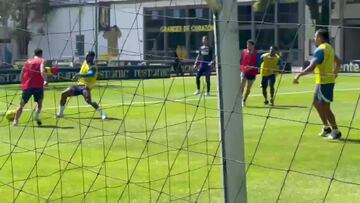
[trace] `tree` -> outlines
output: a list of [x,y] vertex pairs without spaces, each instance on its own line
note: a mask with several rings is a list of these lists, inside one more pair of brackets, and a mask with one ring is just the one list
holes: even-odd
[[[310,12],[311,17],[315,22],[316,28],[325,28],[325,29],[327,28],[323,26],[326,26],[330,24],[330,0],[322,0],[320,4],[316,1],[312,0],[306,0],[306,4],[308,5]],[[319,5],[321,5],[321,13],[319,13]]]
[[[330,12],[330,1],[332,0],[321,0],[320,3],[316,0],[306,0],[306,3],[309,8],[311,16],[311,19],[315,21],[314,23],[318,29],[320,27],[325,28],[321,25],[325,25],[325,26],[330,24],[330,20],[329,16]],[[256,1],[253,6],[255,12],[263,12],[265,11],[268,4],[270,4],[274,2],[274,0],[256,0]],[[297,2],[294,0],[288,0],[288,2]],[[321,4],[321,13],[319,13],[319,7]]]
[[[31,34],[27,27],[29,22],[44,18],[50,9],[49,0],[11,0],[13,1],[5,0],[0,0],[0,13],[1,17],[0,20],[0,25],[6,28],[11,31],[11,37],[16,40],[18,47],[19,56],[23,58],[27,56],[27,49],[29,42],[31,38]],[[29,17],[30,11],[34,11],[35,14],[31,20]],[[9,22],[14,22],[10,25]]]

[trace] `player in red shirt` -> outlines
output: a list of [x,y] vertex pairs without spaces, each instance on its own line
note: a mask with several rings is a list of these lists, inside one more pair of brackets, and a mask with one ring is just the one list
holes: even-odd
[[15,117],[13,123],[14,126],[18,125],[18,121],[20,117],[24,107],[31,97],[33,96],[35,101],[37,105],[34,118],[38,125],[41,125],[42,123],[40,119],[40,113],[42,108],[42,104],[44,93],[44,88],[47,84],[47,77],[45,68],[44,64],[44,60],[42,57],[43,51],[40,49],[35,49],[34,53],[34,57],[29,59],[25,62],[24,66],[20,74],[20,78],[22,87],[22,96],[20,104],[16,111]]
[[[243,93],[242,107],[244,107],[246,102],[246,100],[250,93],[251,88],[255,80],[258,73],[259,66],[260,56],[255,49],[255,42],[251,40],[247,40],[247,49],[244,50],[242,54],[241,67],[241,84],[240,91],[242,95]],[[246,89],[244,93],[244,91],[246,85]]]

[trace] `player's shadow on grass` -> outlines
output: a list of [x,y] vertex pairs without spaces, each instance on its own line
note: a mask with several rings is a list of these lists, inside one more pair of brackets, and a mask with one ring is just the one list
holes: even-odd
[[340,138],[340,140],[334,140],[326,138],[323,139],[328,139],[328,142],[331,143],[341,143],[339,142],[346,143],[344,142],[351,144],[360,144],[360,139],[355,139],[347,138],[349,139],[344,138]]
[[297,108],[301,108],[305,109],[309,107],[305,106],[291,105],[280,105],[268,106],[270,105],[264,106],[248,106],[247,104],[246,108],[250,108],[265,109],[270,109],[268,108],[277,109],[286,109]]
[[360,139],[355,139],[347,138],[349,139],[341,138],[340,141],[346,143],[344,142],[355,144],[360,144]]
[[54,129],[52,128],[61,129],[74,129],[74,127],[70,126],[66,126],[52,125],[43,125],[39,126],[33,126],[31,127],[45,128]]
[[[99,117],[79,117],[81,118],[77,117],[65,117],[67,118],[75,120],[78,119],[83,120],[81,119],[85,120],[89,120],[91,119],[94,120],[101,120],[101,118]],[[110,120],[111,121],[119,121],[124,120],[120,118],[108,117],[103,121],[105,122]]]

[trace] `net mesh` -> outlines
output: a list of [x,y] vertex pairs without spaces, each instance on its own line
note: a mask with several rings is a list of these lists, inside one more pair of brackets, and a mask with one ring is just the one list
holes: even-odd
[[[168,202],[172,201],[199,202],[223,202],[222,166],[223,160],[244,164],[239,161],[226,158],[221,155],[221,141],[218,128],[220,110],[217,101],[217,90],[215,76],[212,80],[211,97],[204,97],[205,85],[202,84],[201,96],[193,96],[194,77],[173,77],[165,79],[116,81],[110,80],[98,81],[98,85],[92,92],[93,98],[109,116],[106,120],[101,120],[95,111],[83,101],[82,97],[73,97],[66,103],[65,118],[55,119],[61,93],[72,82],[51,84],[46,90],[42,115],[43,127],[37,127],[33,119],[35,105],[31,100],[27,105],[19,126],[15,128],[5,119],[5,112],[16,108],[21,92],[17,86],[8,85],[0,90],[0,104],[4,110],[0,123],[1,138],[0,143],[0,191],[4,202],[41,202],[46,201],[77,202],[81,201],[116,202]],[[305,85],[300,89],[290,84],[294,75],[280,74],[277,79],[275,96],[276,105],[272,107],[263,106],[260,92],[255,89],[248,101],[249,105],[243,111],[244,120],[245,154],[247,185],[239,181],[240,187],[247,187],[249,201],[259,202],[298,201],[338,201],[347,198],[350,202],[358,199],[358,195],[350,191],[357,191],[360,184],[355,162],[359,159],[357,145],[357,136],[360,130],[358,109],[360,97],[359,88],[353,88],[357,83],[358,74],[341,74],[336,92],[340,104],[334,103],[343,137],[340,141],[334,142],[325,141],[314,136],[322,126],[312,105],[311,95],[313,86],[310,78],[303,79]],[[135,3],[134,8],[135,19],[128,29],[135,32],[140,42],[141,30],[139,19],[145,16],[142,3]],[[70,28],[69,38],[65,39],[47,31],[46,39],[49,46],[49,36],[65,42],[63,54],[66,46],[72,46],[72,37],[78,18]],[[137,52],[126,50],[126,45],[129,38],[134,32],[128,32],[118,57],[124,55],[145,56],[140,46]],[[251,21],[261,28],[272,23],[266,21],[266,15],[272,4],[268,3],[260,22]],[[309,24],[297,24],[297,32],[290,46],[289,53],[295,46],[299,30]],[[188,17],[175,17],[190,20],[210,20]],[[178,1],[169,1],[168,6],[178,6]],[[110,8],[114,13],[129,12],[114,8]],[[224,63],[220,65],[238,68],[238,65]],[[156,55],[156,57],[173,60],[173,57]],[[341,28],[336,25],[330,25],[337,30],[335,36]],[[174,18],[166,15],[158,15],[159,18]],[[256,35],[255,42],[260,35],[260,30]],[[99,47],[108,48],[100,43]],[[290,61],[290,57],[283,60]]]

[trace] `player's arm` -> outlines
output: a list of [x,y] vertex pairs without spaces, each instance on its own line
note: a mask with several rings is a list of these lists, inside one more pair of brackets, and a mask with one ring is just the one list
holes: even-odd
[[262,60],[262,55],[258,54],[257,53],[256,64],[255,66],[247,66],[247,70],[252,69],[254,69],[259,70],[261,66]]
[[317,64],[318,64],[316,60],[311,60],[310,64],[301,72],[298,74],[296,76],[293,81],[293,83],[297,84],[300,77],[304,76],[305,75],[309,74],[313,72]]
[[78,72],[77,77],[84,78],[93,77],[96,73],[96,69],[97,68],[93,67],[85,74],[81,74],[79,73]]
[[195,60],[195,62],[193,66],[195,69],[197,67],[198,61],[200,54],[200,52],[199,52]]
[[19,76],[19,80],[22,81],[23,80],[24,70],[25,66],[22,67],[24,68],[22,68],[20,73]]
[[282,60],[279,56],[277,67],[277,69],[273,71],[276,73],[280,73],[281,71]]
[[335,66],[334,73],[335,79],[338,75],[339,70],[340,72],[341,65],[341,61],[335,54],[335,60],[334,58],[335,62]]
[[76,81],[80,78],[86,78],[94,76],[96,73],[96,69],[97,68],[93,67],[85,74],[81,74],[80,72],[74,75],[73,79],[71,80]]
[[210,49],[213,51],[211,51],[212,59],[209,63],[208,65],[211,66],[215,64],[215,56],[214,49]]
[[41,75],[44,81],[44,86],[48,85],[47,84],[47,74],[46,69],[44,63],[41,63],[40,68]]
[[258,60],[260,61],[258,61],[259,65],[259,69],[261,69],[261,64],[262,66],[264,55],[266,54],[262,54],[259,58]]
[[324,51],[321,49],[318,48],[314,51],[313,58],[310,63],[303,71],[296,75],[295,79],[294,77],[293,83],[297,84],[300,77],[304,76],[305,75],[309,74],[313,72],[316,66],[317,65],[322,63],[324,59]]
[[263,54],[259,55],[261,54],[257,53],[256,63],[257,61],[255,69],[256,67],[259,71],[261,66],[261,65],[263,61],[263,57],[262,59]]

